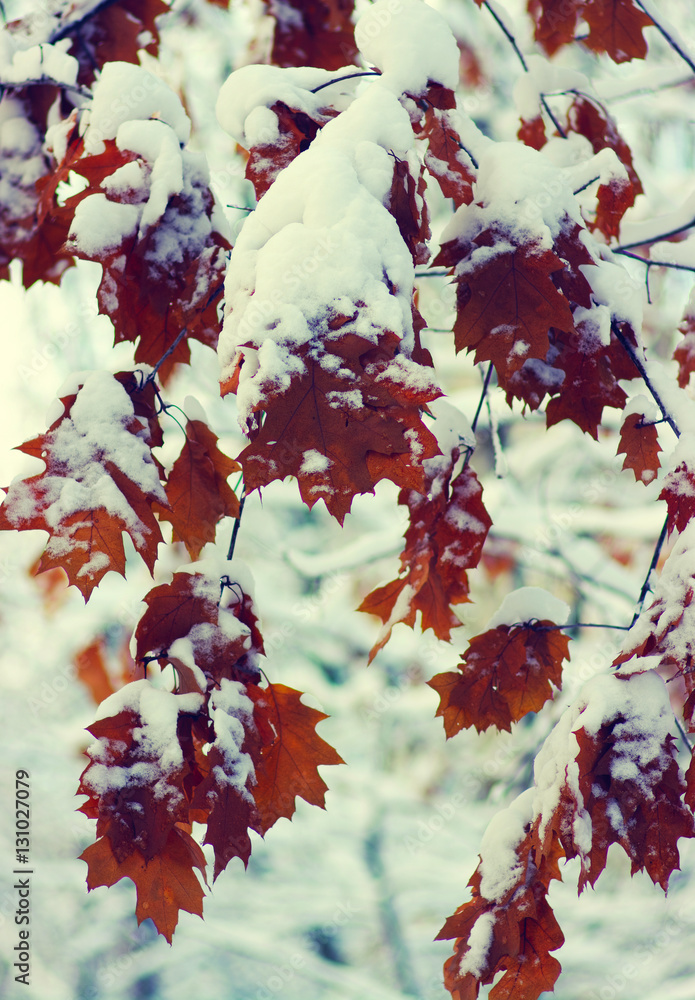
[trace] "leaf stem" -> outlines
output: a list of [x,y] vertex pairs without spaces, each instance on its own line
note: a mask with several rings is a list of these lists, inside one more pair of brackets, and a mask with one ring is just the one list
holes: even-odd
[[174,341],[167,350],[160,358],[147,378],[145,382],[153,382],[159,369],[163,363],[173,352],[186,335],[187,333],[187,327],[184,327],[177,336]]
[[239,506],[239,513],[235,521],[226,560],[229,562],[232,560],[235,548],[246,497],[245,489],[241,498]]

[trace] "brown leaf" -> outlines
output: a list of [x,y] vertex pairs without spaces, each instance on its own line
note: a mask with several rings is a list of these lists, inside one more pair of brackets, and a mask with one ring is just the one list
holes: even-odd
[[88,864],[87,886],[90,891],[99,886],[111,886],[126,876],[133,881],[137,890],[136,916],[139,924],[148,917],[152,919],[158,932],[171,944],[174,931],[178,921],[178,911],[182,910],[202,916],[204,892],[193,870],[194,866],[205,874],[205,859],[202,851],[189,834],[175,827],[170,833],[164,850],[148,861],[137,850],[120,862],[114,856],[109,837],[104,836],[88,847],[79,857]]
[[259,816],[257,830],[263,835],[281,817],[291,818],[295,811],[295,797],[299,796],[309,803],[324,808],[327,786],[318,773],[318,766],[345,763],[334,749],[315,732],[316,724],[326,718],[325,714],[302,704],[300,692],[280,684],[269,684],[265,689],[249,684],[248,693],[254,704],[254,719],[261,742],[254,759],[256,782],[253,792]]
[[227,481],[228,475],[241,469],[239,464],[222,453],[217,446],[217,437],[203,421],[189,420],[186,425],[186,441],[168,476],[165,489],[171,510],[162,507],[157,511],[160,520],[170,521],[173,528],[173,541],[183,541],[192,560],[196,560],[205,544],[215,540],[216,526],[225,516],[239,517],[239,501]]
[[552,695],[553,689],[561,687],[562,661],[569,658],[569,639],[548,620],[518,625],[501,625],[472,638],[459,666],[460,673],[447,672],[436,675],[427,683],[440,694],[440,703],[435,716],[442,716],[448,739],[464,728],[475,727],[480,733],[491,726],[510,731],[512,722],[516,722],[529,712],[539,710]]

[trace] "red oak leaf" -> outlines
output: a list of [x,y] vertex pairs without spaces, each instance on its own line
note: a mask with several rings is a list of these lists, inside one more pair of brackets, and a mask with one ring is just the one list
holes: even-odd
[[354,8],[354,0],[289,0],[280,6],[272,0],[263,0],[275,21],[270,61],[274,65],[286,67],[293,66],[315,66],[330,70],[335,70],[357,61],[357,50],[354,39],[354,26],[351,19]]
[[[399,341],[395,334],[381,334],[378,348],[360,335],[343,334],[313,348],[304,346],[295,353],[303,368],[287,389],[268,383],[262,407],[265,411],[260,430],[251,433],[251,444],[239,455],[247,492],[279,479],[296,475],[303,500],[310,507],[322,498],[329,512],[342,523],[356,494],[373,492],[376,483],[386,477],[401,487],[422,488],[424,476],[422,462],[438,452],[435,438],[422,422],[420,408],[441,394],[430,380],[429,370],[417,366],[418,381],[414,388],[404,382],[405,370],[415,370],[415,362],[397,353]],[[360,406],[354,404],[356,394],[360,395]],[[344,317],[339,320],[347,326],[350,318]]]
[[540,44],[548,55],[552,55],[563,45],[570,43],[574,40],[578,19],[587,0],[528,0],[528,9],[534,22],[534,33],[536,41]]
[[[144,598],[147,608],[135,628],[136,659],[146,662],[149,657],[172,663],[183,682],[186,690],[203,691],[223,680],[257,681],[260,677],[256,657],[263,652],[263,645],[251,597],[229,578],[222,587],[220,578],[199,573],[175,573],[171,583],[155,587]],[[196,667],[204,675],[196,674]]]
[[369,663],[389,639],[393,625],[400,621],[413,628],[417,611],[422,612],[422,630],[432,629],[439,639],[449,640],[451,628],[461,625],[451,606],[468,600],[467,570],[477,566],[487,534],[492,522],[482,502],[482,491],[475,472],[467,465],[452,481],[451,476],[460,455],[460,448],[455,448],[446,464],[436,460],[427,465],[426,490],[421,494],[409,489],[400,492],[399,503],[408,507],[410,523],[405,535],[405,548],[400,557],[402,574],[400,578],[376,589],[365,598],[358,610],[378,615],[384,624],[379,639],[369,654]]
[[558,862],[562,857],[562,851],[557,841],[548,855],[539,855],[535,848],[535,830],[528,823],[519,831],[520,839],[515,847],[516,863],[510,885],[491,900],[482,895],[484,859],[470,880],[473,898],[449,917],[436,940],[456,938],[453,955],[444,965],[445,986],[456,999],[476,1000],[481,986],[492,983],[499,972],[505,972],[489,993],[490,1000],[536,1000],[543,992],[552,991],[561,970],[560,962],[550,954],[562,946],[564,937],[547,899],[550,880],[560,880]]
[[309,146],[322,127],[335,116],[336,112],[329,111],[314,118],[302,111],[291,108],[282,101],[278,101],[269,108],[277,117],[277,126],[269,134],[268,140],[250,148],[245,177],[253,183],[257,200],[261,198],[274,182],[278,175],[302,152]]
[[644,28],[653,24],[652,19],[631,0],[585,0],[580,14],[590,28],[588,36],[582,42],[595,52],[606,52],[617,64],[636,58],[644,59],[647,53],[647,43],[642,33]]
[[170,831],[165,847],[158,855],[146,861],[141,852],[136,850],[121,862],[114,855],[109,837],[105,835],[88,847],[79,857],[88,864],[87,886],[90,891],[99,886],[111,886],[124,877],[131,878],[137,890],[136,916],[139,924],[148,917],[153,920],[158,932],[171,944],[180,909],[202,917],[204,891],[193,870],[197,868],[205,875],[205,856],[196,842],[184,831],[176,827]]
[[516,244],[500,229],[488,229],[477,237],[469,255],[453,240],[443,245],[434,263],[454,268],[457,296],[457,317],[454,327],[456,350],[475,351],[475,362],[492,361],[503,383],[530,358],[545,359],[549,347],[548,332],[552,326],[569,334],[575,329],[569,302],[553,282],[553,275],[566,267],[560,257],[534,243]]
[[695,371],[695,301],[688,303],[685,314],[678,328],[683,335],[682,339],[675,348],[673,356],[679,365],[678,378],[679,387],[683,388],[688,385],[691,373]]
[[324,808],[327,786],[318,773],[318,766],[345,763],[334,749],[315,733],[316,724],[326,718],[326,714],[302,704],[300,692],[280,684],[269,684],[265,689],[249,684],[247,693],[253,702],[253,716],[260,742],[254,756],[256,783],[252,791],[258,813],[257,831],[263,835],[281,817],[291,818],[295,811],[295,797],[299,796],[309,803]]
[[[180,736],[191,726],[192,717],[178,714],[190,706],[186,696],[153,689],[148,681],[133,682],[132,698],[139,697],[137,707],[124,709],[117,714],[96,722],[87,729],[97,740],[86,752],[91,761],[82,773],[77,794],[88,795],[88,815],[92,814],[96,802],[97,836],[106,833],[111,841],[113,853],[118,861],[123,861],[137,849],[147,862],[162,851],[176,823],[189,821],[188,801],[184,791],[184,781],[195,767],[194,761],[183,756]],[[162,713],[152,724],[146,711],[153,706],[159,707]],[[164,753],[167,757],[166,767],[163,763]],[[169,710],[163,723],[165,709]],[[176,753],[180,760],[176,766]]]
[[682,532],[695,514],[695,472],[684,462],[680,462],[676,468],[667,474],[659,499],[666,502],[668,510],[668,528],[669,534],[675,530]]
[[568,645],[570,640],[549,621],[520,625],[501,625],[472,638],[459,666],[459,673],[450,671],[436,675],[427,683],[440,694],[440,703],[435,716],[442,716],[446,734],[449,739],[463,728],[475,727],[480,733],[494,724],[498,729],[511,731],[511,723],[516,722],[529,712],[538,711],[553,694],[552,686],[561,687],[562,661],[569,658]]
[[653,424],[645,423],[644,415],[634,412],[626,416],[622,425],[618,454],[625,454],[623,469],[632,469],[636,480],[648,484],[656,477],[660,464],[658,455],[661,450],[658,440],[658,434],[657,427]]
[[520,141],[534,149],[539,150],[546,144],[547,140],[544,121],[542,115],[538,114],[533,119],[521,119],[521,124],[518,130],[517,135]]
[[44,434],[18,447],[24,453],[41,459],[46,467],[42,473],[10,485],[0,512],[0,530],[46,530],[50,537],[37,569],[64,568],[70,583],[78,587],[86,601],[109,569],[125,574],[125,560],[122,533],[127,532],[151,572],[162,536],[151,505],[168,503],[159,479],[158,466],[151,453],[152,441],[151,422],[157,418],[149,409],[147,396],[130,396],[119,379],[131,384],[132,372],[116,376],[97,371],[71,396],[61,400],[65,411]]
[[433,83],[422,97],[412,97],[418,108],[425,104],[425,114],[412,120],[413,128],[418,137],[429,140],[424,159],[425,168],[437,181],[445,197],[453,199],[456,207],[473,202],[473,185],[475,178],[473,166],[457,131],[455,118],[452,113],[456,107],[456,100],[453,91]]
[[184,543],[192,560],[197,559],[204,545],[215,540],[216,526],[224,516],[239,517],[239,501],[227,481],[228,476],[240,469],[238,463],[224,455],[217,446],[217,437],[203,421],[189,420],[186,425],[186,441],[168,476],[165,489],[170,508],[158,510],[160,520],[169,521],[173,526],[172,540]]

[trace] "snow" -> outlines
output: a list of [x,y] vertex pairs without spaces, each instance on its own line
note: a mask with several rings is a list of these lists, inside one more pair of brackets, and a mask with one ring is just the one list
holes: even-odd
[[355,28],[355,40],[366,61],[382,70],[382,82],[396,93],[423,94],[431,81],[453,89],[458,82],[459,53],[455,38],[443,17],[432,7],[420,0],[377,0],[360,16]]
[[488,954],[493,941],[493,933],[495,922],[495,916],[489,912],[480,915],[472,926],[468,940],[468,950],[463,957],[459,965],[459,975],[462,976],[468,973],[480,978],[485,967]]
[[[355,317],[336,331],[336,338],[352,331],[375,344],[382,330],[391,330],[403,339],[406,352],[412,343],[411,298],[414,272],[412,260],[387,207],[393,167],[391,153],[405,159],[414,140],[408,117],[394,96],[382,87],[373,86],[364,91],[342,115],[326,124],[309,148],[297,158],[279,176],[245,224],[233,249],[225,289],[226,317],[218,348],[223,380],[232,373],[240,350],[244,357],[237,396],[239,423],[246,427],[268,391],[287,391],[293,378],[305,369],[295,352],[312,342],[328,317],[337,314]],[[408,380],[426,375],[404,360]],[[335,359],[326,352],[321,363],[329,366]],[[369,301],[369,312],[360,304]]]
[[515,886],[522,876],[522,865],[516,851],[525,836],[529,825],[533,820],[533,789],[528,789],[492,818],[481,840],[480,851],[481,860],[480,865],[480,895],[491,902],[501,902],[507,893]]
[[216,765],[216,775],[218,783],[231,785],[244,798],[253,801],[253,797],[246,785],[254,780],[254,768],[250,755],[241,751],[247,729],[253,725],[253,704],[245,693],[245,685],[238,682],[222,678],[219,689],[211,692],[209,709],[215,732],[215,739],[212,745],[221,752],[225,763],[223,769]]
[[17,84],[26,81],[38,81],[44,79],[71,87],[76,85],[79,65],[77,59],[67,52],[72,44],[71,39],[65,38],[57,41],[53,44],[44,43],[15,51],[9,64],[5,63],[0,70],[0,79],[3,84]]
[[306,67],[297,68],[293,67],[284,68],[268,65],[249,65],[236,70],[222,86],[216,104],[216,114],[220,126],[240,144],[245,148],[274,142],[278,135],[276,115],[266,110],[279,101],[310,116],[314,115],[326,104],[326,95],[321,91],[314,96],[311,91],[332,78],[333,74],[321,69]]
[[90,107],[84,136],[85,148],[89,153],[96,154],[103,151],[104,140],[116,138],[121,124],[132,121],[146,122],[151,119],[158,119],[170,126],[180,144],[186,143],[190,135],[190,122],[178,96],[159,78],[139,66],[123,62],[108,62],[103,68],[94,90],[94,96]]
[[513,625],[533,621],[548,620],[558,625],[564,625],[568,620],[570,613],[570,608],[566,603],[542,588],[533,586],[526,586],[513,591],[506,595],[500,606],[487,622],[486,631],[504,625]]

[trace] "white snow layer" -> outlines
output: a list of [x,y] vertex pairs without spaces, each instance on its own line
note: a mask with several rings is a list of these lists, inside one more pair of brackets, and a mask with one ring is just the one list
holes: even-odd
[[[414,140],[408,116],[394,95],[381,86],[372,85],[339,117],[327,123],[310,146],[282,171],[243,227],[232,254],[226,282],[226,317],[218,348],[223,380],[231,375],[240,349],[244,358],[237,398],[240,425],[244,428],[269,389],[287,390],[294,375],[304,371],[303,362],[292,352],[314,340],[332,316],[353,317],[336,334],[355,333],[376,344],[383,330],[390,330],[404,340],[406,353],[412,343],[411,299],[414,276],[413,260],[387,207],[393,175],[394,155],[406,160]],[[421,371],[404,356],[402,363],[404,379],[417,377]],[[336,357],[323,355],[322,364],[330,365]]]
[[358,20],[355,30],[355,40],[366,61],[382,70],[384,82],[397,93],[422,94],[430,81],[452,89],[457,86],[459,74],[459,49],[450,28],[442,16],[422,0],[377,0]]
[[570,612],[570,608],[566,603],[542,588],[533,586],[519,588],[506,595],[500,606],[487,623],[486,630],[492,629],[502,625],[513,625],[536,620],[548,620],[559,625],[563,625],[567,622]]

